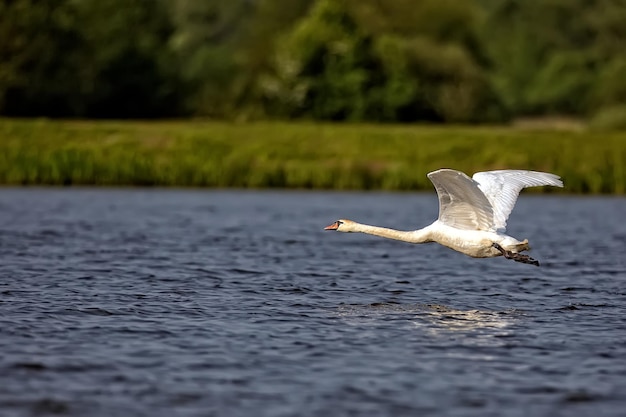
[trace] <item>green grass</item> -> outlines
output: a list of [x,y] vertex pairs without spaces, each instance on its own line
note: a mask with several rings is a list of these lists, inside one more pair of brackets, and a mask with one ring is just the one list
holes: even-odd
[[56,121],[0,119],[0,185],[106,185],[289,188],[414,190],[433,188],[425,173],[443,167],[450,167],[470,173],[488,169],[519,168],[554,172],[563,177],[568,192],[625,194],[626,188],[626,132],[615,132],[528,130],[503,127],[454,127],[393,125],[274,123],[236,124],[192,121],[160,122]]

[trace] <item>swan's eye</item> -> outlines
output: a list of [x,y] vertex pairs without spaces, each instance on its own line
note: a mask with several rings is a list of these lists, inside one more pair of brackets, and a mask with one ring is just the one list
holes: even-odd
[[344,224],[344,222],[342,221],[337,220],[339,221],[336,222],[338,226]]

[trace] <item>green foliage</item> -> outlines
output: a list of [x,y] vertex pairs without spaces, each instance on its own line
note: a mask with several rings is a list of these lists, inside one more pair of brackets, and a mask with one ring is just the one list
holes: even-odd
[[87,116],[123,118],[130,117],[140,118],[161,116],[173,113],[169,107],[177,105],[179,99],[177,92],[178,83],[175,78],[171,52],[163,48],[172,31],[167,12],[162,3],[142,0],[107,0],[101,1],[91,0],[69,1],[75,11],[73,24],[78,38],[81,42],[77,52],[82,60],[78,80],[87,105],[82,115]]
[[175,28],[167,45],[173,52],[178,61],[182,63],[178,75],[185,86],[185,110],[190,113],[218,117],[228,114],[234,93],[233,86],[237,75],[238,67],[233,51],[233,46],[238,40],[238,32],[249,13],[247,0],[202,2],[191,0],[177,0],[170,3]]
[[595,130],[607,131],[608,130],[619,130],[626,131],[626,105],[620,105],[622,106],[604,107],[592,117],[590,124],[591,128]]
[[470,121],[487,119],[484,109],[498,104],[481,67],[477,37],[474,32],[478,13],[469,6],[460,7],[451,2],[424,1],[417,3],[399,0],[381,3],[369,2],[318,0],[308,15],[278,42],[273,60],[273,72],[260,80],[260,89],[264,92],[270,111],[286,117],[302,116],[325,120],[415,121],[420,120]]
[[545,65],[534,75],[534,79],[525,92],[528,105],[534,113],[545,113],[582,114],[586,109],[585,99],[581,100],[590,90],[593,78],[593,74],[587,58],[581,54],[568,52],[564,53],[557,52],[550,56]]
[[622,104],[626,102],[626,83],[623,73],[626,56],[624,45],[626,38],[626,0],[549,0],[538,2],[524,2],[517,0],[505,0],[494,3],[487,0],[480,0],[489,5],[489,17],[483,28],[483,41],[493,66],[493,79],[499,96],[505,101],[512,112],[519,115],[562,114],[585,116],[596,112],[598,106]]
[[591,92],[591,103],[595,108],[602,107],[614,107],[612,106],[626,105],[626,52],[621,56],[617,56],[601,67],[599,73],[593,78],[595,83]]
[[0,2],[0,110],[8,115],[83,116],[100,117],[150,117],[175,113],[171,108],[177,105],[176,82],[172,75],[170,55],[162,47],[169,34],[169,25],[166,12],[159,2],[115,0],[53,0],[49,1],[17,0]]
[[364,92],[363,86],[369,76],[363,67],[365,57],[361,54],[363,38],[355,32],[356,27],[344,10],[340,1],[324,0],[317,2],[306,19],[302,20],[287,37],[280,39],[276,47],[276,52],[272,62],[273,74],[267,74],[260,79],[259,89],[267,102],[267,108],[270,113],[288,117],[307,115],[307,109],[313,118],[337,120],[344,119],[361,119],[363,110]]
[[[79,70],[79,61],[75,51],[80,41],[71,25],[75,12],[67,1],[55,0],[40,2],[33,0],[0,1],[0,111],[5,114],[19,114],[31,112],[35,114],[48,113],[52,115],[60,115],[73,111],[80,106],[79,93],[75,91],[75,81],[74,74]],[[65,49],[63,54],[60,50],[62,45]]]
[[238,124],[197,122],[192,123],[84,122],[64,122],[40,120],[0,120],[0,184],[45,185],[108,185],[226,187],[262,187],[344,189],[433,190],[425,173],[443,167],[452,167],[469,173],[491,169],[516,168],[554,172],[562,176],[569,193],[626,193],[626,138],[624,132],[576,132],[484,127],[439,127],[387,125],[358,125],[264,123]]
[[515,117],[564,115],[583,118],[626,104],[626,0],[470,0],[290,0],[288,5],[278,0],[45,0],[0,0],[0,114],[17,116],[136,118],[195,116],[239,120],[267,118],[387,122],[439,121],[456,123],[499,122]]

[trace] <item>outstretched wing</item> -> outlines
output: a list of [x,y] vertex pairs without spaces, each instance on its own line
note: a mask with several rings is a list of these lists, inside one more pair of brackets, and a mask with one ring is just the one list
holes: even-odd
[[492,230],[494,215],[490,202],[482,191],[478,188],[478,183],[462,172],[450,169],[442,169],[426,174],[434,185],[439,198],[439,221],[445,224],[459,229],[470,230]]
[[564,186],[559,176],[553,174],[541,172],[521,170],[499,170],[495,171],[479,172],[474,174],[472,178],[478,185],[478,188],[482,191],[492,207],[493,211],[493,220],[494,230],[501,231],[505,231],[507,220],[515,204],[519,194],[522,189],[527,187],[548,185],[560,187]]

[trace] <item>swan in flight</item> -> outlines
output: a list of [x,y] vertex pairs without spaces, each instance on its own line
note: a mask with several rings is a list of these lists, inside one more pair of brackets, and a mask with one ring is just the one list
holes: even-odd
[[439,214],[438,219],[425,228],[412,231],[403,231],[357,223],[350,220],[341,219],[324,228],[341,232],[359,232],[412,243],[436,242],[442,245],[472,257],[483,258],[502,256],[515,261],[539,266],[539,262],[527,255],[519,253],[530,249],[527,238],[521,241],[505,234],[507,220],[522,189],[528,187],[549,185],[559,187],[564,187],[559,176],[548,173],[523,170],[500,170],[475,173],[472,178],[462,172],[450,169],[440,169],[427,174],[437,191],[439,202]]

